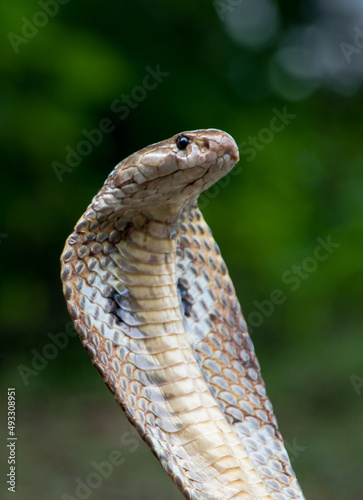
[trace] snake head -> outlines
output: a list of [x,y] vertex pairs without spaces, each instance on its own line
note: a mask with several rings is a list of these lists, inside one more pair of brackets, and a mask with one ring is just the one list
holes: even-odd
[[222,131],[213,129],[184,132],[176,135],[167,140],[151,145],[130,156],[118,164],[109,177],[101,191],[94,201],[97,205],[102,200],[114,206],[117,211],[126,212],[131,215],[139,211],[154,209],[168,209],[172,206],[173,212],[177,212],[188,202],[194,203],[201,192],[207,189],[228,173],[239,160],[238,148],[233,138],[228,134]]

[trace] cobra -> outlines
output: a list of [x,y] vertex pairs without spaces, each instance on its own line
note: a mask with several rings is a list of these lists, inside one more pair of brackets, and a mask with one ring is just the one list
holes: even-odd
[[145,148],[121,161],[110,174],[67,240],[61,259],[63,288],[69,312],[84,345],[119,405],[185,497],[194,500],[268,500],[304,499],[303,495],[289,461],[261,375],[259,366],[233,286],[219,249],[197,205],[198,196],[230,171],[239,159],[237,145],[230,135],[219,130],[209,129],[186,132]]

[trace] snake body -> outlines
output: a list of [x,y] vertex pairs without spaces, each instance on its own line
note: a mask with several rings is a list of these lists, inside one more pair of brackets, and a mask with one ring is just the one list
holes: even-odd
[[85,347],[118,403],[186,498],[196,500],[225,500],[229,499],[268,500],[304,499],[303,495],[290,464],[260,372],[259,366],[234,289],[218,247],[197,205],[198,195],[228,173],[238,160],[238,149],[232,137],[222,131],[210,129],[183,133],[143,149],[120,162],[111,173],[68,238],[61,259],[63,288],[69,312]]

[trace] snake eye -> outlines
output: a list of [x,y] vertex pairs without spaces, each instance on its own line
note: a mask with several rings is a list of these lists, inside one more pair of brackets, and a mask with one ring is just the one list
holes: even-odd
[[176,144],[179,150],[185,150],[190,141],[189,140],[188,138],[182,135],[178,137],[176,141]]

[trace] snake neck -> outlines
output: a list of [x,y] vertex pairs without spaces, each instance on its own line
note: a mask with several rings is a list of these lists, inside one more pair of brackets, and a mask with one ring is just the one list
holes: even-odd
[[[78,222],[73,233],[68,238],[62,258],[63,265],[62,276],[64,282],[66,297],[71,297],[72,293],[69,284],[75,274],[78,278],[79,288],[84,280],[91,286],[95,277],[102,275],[104,283],[99,284],[100,294],[99,303],[106,313],[110,313],[106,322],[100,311],[92,317],[94,306],[81,307],[88,302],[79,291],[79,309],[83,310],[79,323],[86,321],[90,324],[94,322],[96,328],[101,328],[101,323],[107,322],[110,329],[117,336],[118,328],[131,328],[136,327],[141,330],[145,324],[145,333],[156,328],[150,325],[158,324],[161,330],[175,328],[179,333],[181,325],[173,325],[174,320],[182,323],[176,283],[176,265],[175,261],[179,220],[185,204],[180,204],[179,208],[157,207],[139,211],[131,217],[125,218],[125,212],[119,209],[107,214],[104,206],[102,212],[95,210],[100,208],[96,198]],[[73,317],[75,309],[72,305],[70,312]]]
[[[103,227],[107,222],[116,222],[120,225],[125,224],[133,225],[137,229],[144,230],[148,221],[153,221],[158,222],[171,229],[172,238],[176,235],[175,229],[182,215],[190,210],[197,205],[197,195],[194,193],[195,187],[193,182],[182,189],[172,188],[165,192],[155,195],[155,191],[146,189],[135,194],[134,191],[141,188],[127,180],[120,185],[115,184],[114,171],[109,177],[102,189],[96,195],[87,210],[78,224],[82,222],[87,224],[87,220],[91,222],[94,227],[98,224]],[[138,194],[143,196],[136,196]]]

